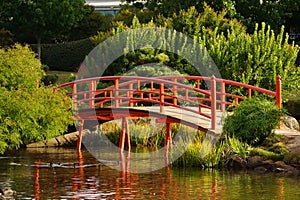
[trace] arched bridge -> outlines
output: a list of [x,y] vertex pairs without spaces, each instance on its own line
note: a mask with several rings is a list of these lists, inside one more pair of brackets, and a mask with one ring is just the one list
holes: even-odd
[[[116,119],[122,119],[122,130],[120,138],[120,147],[123,151],[125,140],[128,140],[126,119],[130,118],[145,117],[151,116],[157,118],[157,122],[166,123],[167,134],[166,135],[166,144],[169,144],[171,139],[170,132],[170,123],[181,123],[211,134],[220,134],[222,130],[222,116],[227,106],[233,105],[238,105],[240,101],[246,98],[251,98],[254,91],[275,97],[277,106],[281,108],[281,83],[280,76],[277,76],[276,87],[276,91],[272,91],[265,89],[229,80],[221,79],[214,76],[210,77],[194,76],[173,76],[151,77],[127,76],[106,76],[104,77],[96,77],[78,80],[57,86],[56,89],[63,88],[67,89],[69,95],[73,100],[73,108],[76,120],[80,120],[82,124],[79,131],[78,147],[80,150],[83,125],[84,121],[97,120],[100,122],[104,122]],[[225,92],[229,86],[232,92],[234,87],[246,94],[244,96]],[[128,146],[130,142],[127,141]]]

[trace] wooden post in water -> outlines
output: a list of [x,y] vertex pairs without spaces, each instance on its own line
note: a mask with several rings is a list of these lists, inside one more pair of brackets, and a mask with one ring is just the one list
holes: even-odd
[[171,125],[170,127],[171,123],[167,122],[166,125],[166,135],[165,142],[165,146],[169,149],[170,146],[172,142],[171,131]]
[[166,166],[170,164],[169,161],[169,151],[171,147],[172,140],[171,133],[171,123],[167,122],[166,123],[166,132],[165,145],[164,149],[165,147],[164,157],[165,155],[165,162]]
[[77,151],[80,152],[81,150],[82,136],[83,129],[84,125],[84,120],[80,120],[79,131],[78,129],[79,133],[77,143]]
[[128,122],[126,118],[125,119],[124,125],[125,137],[125,144],[127,147],[127,151],[130,152],[131,148],[130,137],[128,131]]
[[[123,152],[125,144],[126,137],[127,131],[127,120],[124,116],[122,119],[122,127],[120,135],[119,146],[120,151]],[[130,144],[130,141],[128,138],[129,142]]]

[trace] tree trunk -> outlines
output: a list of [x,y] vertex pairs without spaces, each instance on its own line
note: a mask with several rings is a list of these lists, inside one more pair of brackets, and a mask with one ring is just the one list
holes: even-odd
[[37,48],[38,58],[41,62],[41,37],[40,36],[36,36],[37,42]]

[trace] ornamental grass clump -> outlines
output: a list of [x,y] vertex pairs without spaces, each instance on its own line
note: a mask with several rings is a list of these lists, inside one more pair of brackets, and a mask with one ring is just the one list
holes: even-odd
[[261,144],[268,137],[274,135],[274,129],[279,125],[280,121],[281,110],[276,107],[274,103],[269,101],[257,98],[252,98],[244,101],[237,107],[233,110],[233,114],[228,116],[225,120],[222,133],[230,137],[234,137],[243,142],[245,142],[250,145],[257,146]]

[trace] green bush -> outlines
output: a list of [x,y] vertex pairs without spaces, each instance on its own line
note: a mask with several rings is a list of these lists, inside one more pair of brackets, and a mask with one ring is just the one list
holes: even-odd
[[0,76],[0,154],[4,152],[8,149],[17,149],[23,144],[50,139],[63,133],[73,121],[71,110],[71,103],[70,99],[66,98],[66,94],[60,90],[54,93],[53,88],[41,86],[37,87],[37,82],[41,82],[43,72],[41,69],[41,64],[39,60],[35,58],[35,54],[26,46],[16,45],[13,47],[5,50],[0,48],[0,53],[1,57],[0,66],[1,71]]
[[273,134],[273,130],[279,125],[280,119],[281,110],[276,107],[275,104],[269,101],[255,98],[251,99],[248,99],[244,101],[237,107],[233,110],[233,114],[228,116],[225,120],[223,128],[223,134],[228,136],[237,138],[241,141],[251,145],[260,145],[265,139]]
[[10,90],[22,88],[23,89],[28,89],[30,90],[36,87],[36,81],[41,79],[45,72],[41,68],[41,63],[34,57],[36,56],[27,46],[23,47],[17,44],[11,48],[5,49],[0,49],[0,87],[4,87]]
[[[85,58],[95,46],[89,37],[86,39],[71,42],[54,44],[42,44],[42,55],[41,60],[43,64],[48,65],[50,70],[67,71],[76,71],[84,60]],[[31,45],[31,47],[34,51],[38,50],[36,45]]]

